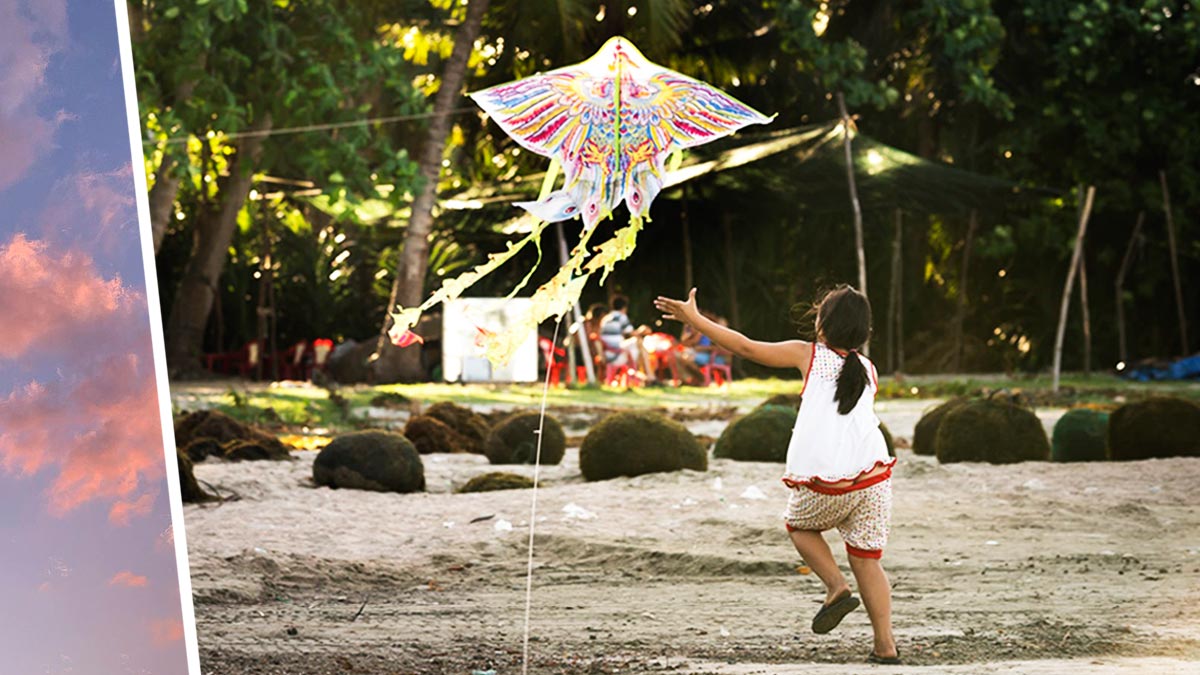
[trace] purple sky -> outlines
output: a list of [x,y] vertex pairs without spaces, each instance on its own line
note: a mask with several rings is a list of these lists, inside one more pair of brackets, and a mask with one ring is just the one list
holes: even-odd
[[102,675],[183,675],[187,672],[156,389],[113,2],[91,0],[0,0],[0,654],[4,673]]

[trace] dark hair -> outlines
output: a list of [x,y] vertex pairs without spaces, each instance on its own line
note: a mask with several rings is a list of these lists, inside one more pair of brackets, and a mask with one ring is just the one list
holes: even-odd
[[624,311],[628,306],[628,299],[622,295],[617,295],[613,297],[611,304],[612,309],[616,311]]
[[856,353],[871,337],[871,309],[867,297],[849,285],[842,285],[827,293],[817,305],[816,314],[816,335],[832,349],[847,352],[837,383],[835,395],[839,414],[848,414],[857,403],[867,385],[868,377],[865,366]]

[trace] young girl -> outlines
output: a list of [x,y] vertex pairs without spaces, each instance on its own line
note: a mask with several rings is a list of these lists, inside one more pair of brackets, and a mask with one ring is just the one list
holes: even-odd
[[867,660],[874,663],[899,664],[891,623],[891,588],[880,561],[889,534],[892,502],[891,469],[895,460],[889,457],[872,405],[878,387],[875,366],[858,352],[870,336],[870,307],[866,297],[848,285],[829,292],[816,306],[816,342],[795,340],[773,343],[752,340],[703,316],[696,306],[696,289],[692,289],[686,301],[658,297],[655,304],[665,317],[683,322],[733,354],[771,367],[798,367],[803,375],[803,400],[789,445],[783,482],[791,489],[784,522],[797,551],[827,587],[826,600],[811,622],[814,633],[828,633],[859,605],[821,533],[837,527],[845,543],[851,568],[866,606],[874,634],[874,647]]

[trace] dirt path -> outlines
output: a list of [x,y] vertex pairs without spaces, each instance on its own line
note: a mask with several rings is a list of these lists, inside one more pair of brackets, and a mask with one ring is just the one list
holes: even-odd
[[[1200,597],[1200,459],[1091,464],[947,465],[903,451],[895,482],[895,532],[884,560],[895,585],[895,623],[908,668],[880,672],[960,673],[1141,672],[1200,672]],[[445,673],[520,673],[529,490],[458,496],[450,488],[489,468],[481,457],[429,456],[425,464],[430,493],[404,496],[309,488],[312,453],[294,463],[198,464],[197,477],[241,494],[241,501],[187,509],[185,515],[204,673],[227,675]],[[587,484],[579,477],[575,450],[558,466],[544,470],[545,489],[540,491],[530,670],[537,673],[755,673],[846,672],[844,664],[861,664],[870,646],[869,625],[861,609],[829,636],[813,636],[806,627],[821,598],[817,578],[794,571],[798,560],[778,522],[785,496],[776,465],[715,460],[707,473],[683,472]],[[899,435],[910,434],[914,415],[906,409],[887,421]],[[844,561],[836,535],[829,536]],[[838,664],[810,670],[808,664]]]

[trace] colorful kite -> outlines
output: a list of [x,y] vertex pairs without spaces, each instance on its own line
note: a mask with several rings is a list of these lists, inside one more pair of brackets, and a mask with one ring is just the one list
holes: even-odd
[[[553,316],[560,318],[575,304],[591,274],[603,269],[602,279],[634,250],[637,234],[663,184],[668,155],[677,163],[682,150],[726,136],[749,124],[764,124],[773,120],[711,86],[649,62],[628,40],[615,36],[587,61],[471,94],[472,98],[521,146],[553,159],[537,201],[515,203],[538,219],[529,235],[465,274],[447,281],[418,308],[397,308],[391,335],[404,337],[425,309],[458,297],[475,282],[507,261],[531,241],[540,249],[540,236],[548,223],[582,217],[582,239],[558,273],[534,292],[534,311],[520,326],[486,336],[486,353],[492,363],[505,363],[536,325]],[[630,213],[629,224],[590,252],[586,244],[598,221],[608,217],[624,201]],[[552,190],[560,166],[566,170],[562,189]],[[529,275],[508,297],[520,290],[529,279]]]

